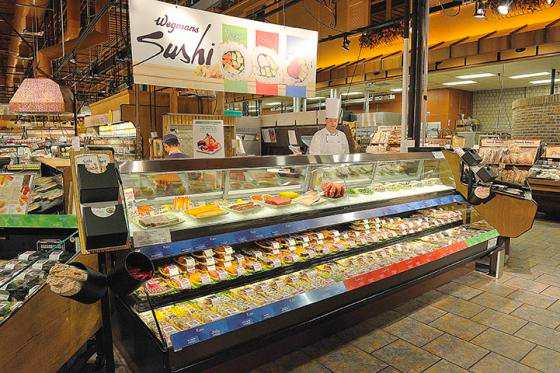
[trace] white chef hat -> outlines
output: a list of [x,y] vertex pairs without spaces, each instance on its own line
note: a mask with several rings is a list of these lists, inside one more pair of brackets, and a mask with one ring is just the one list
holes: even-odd
[[341,106],[341,100],[337,98],[326,98],[326,118],[329,119],[338,119]]

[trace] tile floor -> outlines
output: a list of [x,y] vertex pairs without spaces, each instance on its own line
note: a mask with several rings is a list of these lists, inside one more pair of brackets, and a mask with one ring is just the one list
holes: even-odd
[[474,272],[455,280],[382,314],[258,368],[255,372],[398,372],[525,372],[560,372],[560,245],[560,224],[548,221],[537,221],[533,229],[518,239],[512,240],[512,252],[503,277],[499,281]]

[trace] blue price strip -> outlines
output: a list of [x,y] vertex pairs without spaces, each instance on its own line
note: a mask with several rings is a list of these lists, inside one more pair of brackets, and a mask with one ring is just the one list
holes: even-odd
[[395,205],[348,213],[343,213],[328,216],[272,225],[258,228],[254,228],[210,236],[191,239],[169,243],[142,247],[140,251],[153,259],[175,256],[224,245],[230,245],[248,242],[306,231],[359,220],[398,214],[423,209],[465,201],[459,194]]

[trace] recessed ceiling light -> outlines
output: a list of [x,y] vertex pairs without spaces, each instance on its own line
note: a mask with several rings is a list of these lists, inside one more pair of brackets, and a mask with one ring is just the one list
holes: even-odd
[[510,76],[511,79],[522,79],[536,77],[542,76],[546,76],[550,75],[550,72],[539,72],[535,73],[531,73],[523,74],[518,75]]
[[269,106],[275,106],[280,105],[283,103],[281,102],[269,102],[265,104]]
[[391,89],[391,92],[401,92],[404,90],[401,88],[395,88]]
[[552,80],[550,79],[543,79],[545,80],[540,80],[530,81],[530,84],[537,85],[544,84],[548,84],[552,82]]
[[364,92],[355,91],[351,91],[353,92],[343,93],[342,92],[341,96],[345,96],[362,95],[363,93]]
[[472,79],[479,78],[492,77],[496,75],[492,73],[476,73],[478,74],[474,74],[462,75],[456,77],[459,79]]
[[468,80],[461,80],[463,81],[446,82],[442,85],[449,86],[466,85],[470,84],[474,84],[478,83],[476,81]]
[[509,13],[511,4],[511,0],[507,0],[498,5],[497,9],[498,13],[502,15],[506,15]]

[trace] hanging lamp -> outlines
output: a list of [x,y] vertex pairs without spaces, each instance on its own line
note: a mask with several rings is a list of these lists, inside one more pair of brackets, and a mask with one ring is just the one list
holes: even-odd
[[9,107],[11,112],[20,114],[27,113],[61,113],[67,111],[65,103],[64,95],[59,84],[48,78],[25,78],[9,102]]

